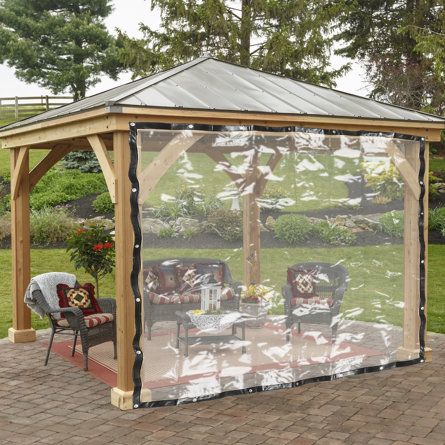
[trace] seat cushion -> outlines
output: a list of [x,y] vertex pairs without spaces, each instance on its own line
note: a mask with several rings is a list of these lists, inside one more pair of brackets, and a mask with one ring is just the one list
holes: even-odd
[[[114,318],[113,314],[109,313],[97,313],[99,314],[94,314],[86,316],[84,318],[87,328],[92,328],[96,326],[104,324],[110,322],[114,320]],[[58,320],[57,324],[62,327],[68,327],[69,325],[68,320],[64,319],[59,319],[61,320]]]
[[[154,292],[148,292],[148,298],[152,304],[179,304],[200,303],[201,299],[201,294],[198,290],[197,292],[185,292],[181,294],[177,293],[163,294],[158,294]],[[235,295],[233,289],[229,287],[222,288],[221,301],[233,300]]]
[[290,302],[291,306],[308,305],[317,305],[325,307],[332,307],[334,303],[334,300],[330,297],[326,298],[322,298],[315,296],[316,297],[307,298],[297,297],[293,297]]
[[[66,308],[73,307],[81,309],[84,315],[86,316],[99,313],[103,313],[95,297],[95,289],[93,284],[89,283],[85,283],[83,286],[79,285],[80,286],[71,287],[65,284],[57,284],[57,292],[60,308]],[[65,314],[61,312],[61,318],[65,318]]]

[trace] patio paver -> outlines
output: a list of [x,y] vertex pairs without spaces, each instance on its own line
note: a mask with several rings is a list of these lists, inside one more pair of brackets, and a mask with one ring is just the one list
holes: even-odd
[[434,362],[332,381],[306,385],[294,389],[231,397],[180,406],[122,412],[110,405],[110,391],[107,386],[59,356],[52,354],[48,367],[43,366],[47,335],[46,331],[39,331],[37,343],[13,344],[0,339],[0,444],[84,444],[92,445],[183,444],[308,444],[411,444],[426,445],[445,444],[445,335],[431,334],[429,338],[434,354]]

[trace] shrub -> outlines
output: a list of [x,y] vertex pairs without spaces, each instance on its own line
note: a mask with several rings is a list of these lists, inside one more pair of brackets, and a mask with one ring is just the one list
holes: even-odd
[[162,203],[159,207],[155,208],[153,213],[156,218],[175,219],[182,217],[186,217],[201,216],[206,217],[214,211],[222,207],[222,202],[215,197],[205,197],[195,189],[183,186],[178,191],[173,201]]
[[76,169],[82,172],[87,173],[98,173],[102,171],[100,165],[94,152],[80,151],[76,151],[68,154],[64,157],[62,161],[62,165],[67,169]]
[[173,227],[160,228],[158,236],[161,238],[172,238],[176,236],[176,233]]
[[70,254],[70,260],[73,262],[76,269],[83,269],[95,279],[97,297],[99,294],[99,278],[103,277],[112,272],[115,264],[115,245],[114,240],[109,230],[102,225],[97,224],[92,226],[83,226],[71,232],[71,236],[67,239],[67,250]]
[[10,194],[9,194],[0,198],[0,216],[8,213],[11,209],[11,199]]
[[377,173],[374,171],[365,174],[366,186],[372,189],[377,194],[376,198],[381,197],[379,199],[386,198],[387,202],[390,202],[403,197],[403,182],[400,175],[397,170],[392,164],[387,168],[380,166],[383,170]]
[[32,242],[41,245],[48,245],[60,242],[65,242],[76,225],[75,222],[65,209],[57,209],[45,208],[40,210],[32,210],[30,217],[30,233]]
[[76,171],[64,171],[52,169],[42,178],[36,186],[31,194],[30,201],[31,208],[37,210],[50,207],[93,194],[99,194],[108,191],[102,174],[92,173],[80,173]]
[[392,211],[384,214],[380,217],[379,221],[381,225],[381,230],[385,233],[392,236],[402,238],[404,231],[404,220],[402,211]]
[[322,241],[328,244],[337,246],[344,245],[351,245],[355,243],[357,237],[355,233],[349,228],[332,224],[326,221],[322,221],[316,226],[316,230],[319,236]]
[[445,207],[438,207],[440,208],[431,209],[429,212],[429,229],[433,231],[440,231],[445,228]]
[[303,216],[289,215],[284,215],[279,217],[276,221],[274,229],[277,238],[287,242],[293,245],[308,239],[313,231],[313,228],[310,221],[307,217]]
[[429,174],[429,199],[432,200],[439,198],[441,194],[445,192],[445,183],[443,179],[435,174],[431,172]]
[[281,203],[283,199],[288,198],[288,192],[280,186],[276,184],[269,183],[266,188],[261,197],[261,206],[267,208],[276,208],[278,209],[284,207]]
[[9,213],[8,213],[1,216],[0,217],[0,240],[1,240],[11,235],[11,217]]
[[93,207],[96,212],[101,214],[112,213],[114,210],[114,205],[111,200],[109,193],[110,192],[104,192],[96,197],[92,204]]
[[208,227],[211,232],[215,233],[225,240],[228,241],[234,241],[242,239],[243,233],[243,228],[242,213],[239,211],[230,210],[223,208],[215,209],[209,214],[208,221]]

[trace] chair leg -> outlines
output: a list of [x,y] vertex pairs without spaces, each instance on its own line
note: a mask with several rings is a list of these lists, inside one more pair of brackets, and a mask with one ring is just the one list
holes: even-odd
[[86,353],[83,354],[83,359],[84,371],[88,371],[88,354]]
[[72,353],[71,356],[74,357],[75,353],[76,344],[77,344],[78,331],[75,331],[73,345],[72,349]]
[[290,321],[289,317],[286,321],[286,341],[288,344],[291,340],[291,335],[293,323],[291,319]]
[[332,330],[331,343],[334,344],[336,340],[338,324],[336,322],[336,324],[332,326]]
[[302,322],[298,321],[298,334],[301,334],[301,323]]
[[114,338],[113,341],[113,354],[114,352],[113,358],[116,359],[117,359],[117,345],[116,338]]
[[52,346],[55,333],[55,330],[53,326],[52,329],[51,336],[50,338],[47,352],[45,361],[44,366],[47,366],[49,359],[50,353]]

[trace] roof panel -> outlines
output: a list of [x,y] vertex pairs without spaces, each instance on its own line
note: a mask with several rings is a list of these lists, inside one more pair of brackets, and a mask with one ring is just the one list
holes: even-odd
[[432,115],[391,105],[335,90],[306,83],[220,61],[209,57],[202,57],[164,72],[134,81],[84,99],[18,122],[5,126],[1,130],[11,129],[64,116],[68,116],[93,109],[111,105],[216,110],[220,111],[273,113],[371,119],[382,119],[445,123],[445,119]]

